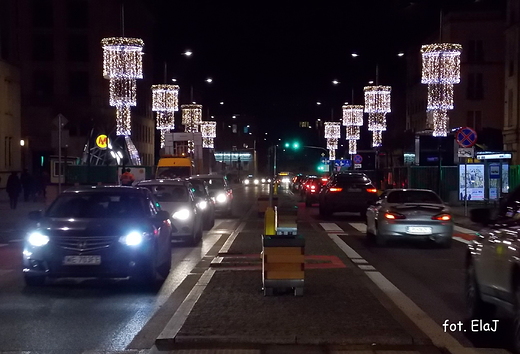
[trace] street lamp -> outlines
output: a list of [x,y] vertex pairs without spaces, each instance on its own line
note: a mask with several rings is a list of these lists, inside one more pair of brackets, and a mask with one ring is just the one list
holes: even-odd
[[184,55],[187,57],[189,57],[194,53],[190,50],[187,50],[181,54]]

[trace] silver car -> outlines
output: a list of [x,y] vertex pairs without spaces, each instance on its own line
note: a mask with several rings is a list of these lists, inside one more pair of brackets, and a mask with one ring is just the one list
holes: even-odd
[[377,245],[385,245],[389,239],[433,240],[445,249],[451,247],[453,231],[453,223],[451,214],[449,209],[434,191],[423,189],[392,189],[384,191],[377,201],[369,206],[366,213],[367,235],[376,241]]
[[172,239],[180,239],[191,245],[196,245],[202,238],[203,228],[202,211],[198,208],[196,199],[193,194],[191,185],[188,181],[179,179],[158,179],[156,180],[150,180],[140,181],[136,186],[148,188],[154,195],[160,204],[162,210],[168,211],[171,215],[172,231],[171,235]]

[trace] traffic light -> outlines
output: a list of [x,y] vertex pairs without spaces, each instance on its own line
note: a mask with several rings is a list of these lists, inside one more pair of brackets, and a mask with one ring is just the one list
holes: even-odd
[[294,150],[298,150],[300,147],[300,143],[296,141],[291,143],[290,142],[286,142],[284,145],[285,148],[290,148]]

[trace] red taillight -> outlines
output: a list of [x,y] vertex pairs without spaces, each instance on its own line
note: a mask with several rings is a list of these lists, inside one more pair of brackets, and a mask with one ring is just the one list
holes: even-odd
[[451,219],[451,215],[443,213],[444,214],[439,214],[434,216],[433,215],[431,219],[434,220],[446,221],[450,221]]
[[313,185],[309,187],[312,189],[315,189],[317,187]]
[[331,192],[340,192],[344,189],[342,188],[333,187],[328,190]]
[[377,193],[377,189],[375,188],[369,188],[365,190],[368,192],[371,193]]
[[401,219],[405,219],[407,217],[401,214],[392,212],[389,212],[384,214],[384,217],[389,220]]

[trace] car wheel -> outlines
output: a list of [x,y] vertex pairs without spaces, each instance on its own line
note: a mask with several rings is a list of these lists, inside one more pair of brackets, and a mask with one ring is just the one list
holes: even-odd
[[442,248],[447,249],[451,248],[452,244],[452,238],[450,237],[446,237],[448,238],[444,238],[440,243],[439,241],[439,246]]
[[379,246],[386,246],[388,242],[388,238],[379,231],[377,223],[375,223],[375,236],[376,244]]
[[213,225],[212,224],[212,218],[211,220],[209,216],[205,218],[203,224],[203,229],[205,230],[209,230],[211,229]]
[[466,308],[467,315],[468,319],[487,319],[491,318],[494,312],[494,306],[490,304],[484,302],[481,298],[480,292],[477,281],[475,269],[472,261],[468,266],[466,270],[465,284]]
[[25,284],[28,286],[42,286],[45,284],[46,278],[45,276],[24,276]]
[[160,266],[159,267],[157,271],[160,276],[164,279],[166,279],[170,273],[171,267],[172,258],[171,249],[169,249],[168,255],[166,258],[165,262]]

